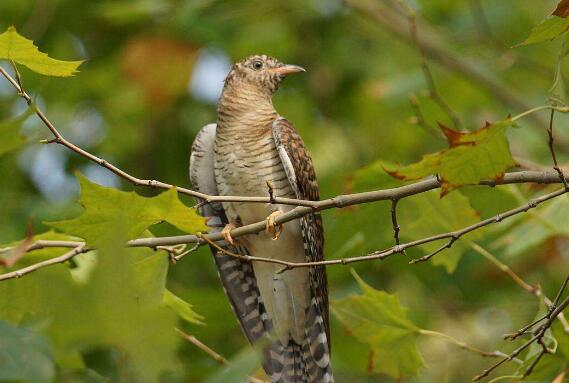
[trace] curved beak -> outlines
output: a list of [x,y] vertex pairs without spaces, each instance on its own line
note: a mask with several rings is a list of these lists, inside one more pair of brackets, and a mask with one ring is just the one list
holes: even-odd
[[306,71],[303,67],[296,65],[285,64],[285,65],[280,67],[274,68],[272,70],[273,72],[283,76],[286,76],[290,74],[302,72],[306,72]]

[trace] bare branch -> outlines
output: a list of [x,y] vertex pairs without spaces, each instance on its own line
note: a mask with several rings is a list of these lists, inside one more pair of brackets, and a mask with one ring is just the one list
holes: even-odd
[[[318,265],[326,266],[335,265],[345,265],[356,262],[375,260],[382,260],[392,255],[402,253],[407,249],[427,243],[448,239],[454,242],[466,234],[489,225],[500,222],[515,215],[525,212],[547,201],[569,192],[563,188],[536,198],[529,203],[455,231],[439,234],[398,245],[362,256],[313,262],[290,262],[277,259],[236,254],[228,252],[221,248],[224,253],[251,262],[264,262],[278,264],[290,269],[298,267],[310,267]],[[128,247],[146,247],[169,246],[188,243],[212,244],[223,239],[223,233],[212,233],[210,234],[186,235],[170,237],[142,238],[127,242]],[[235,238],[243,235],[256,233],[265,229],[265,220],[257,223],[240,227],[232,230],[231,235]],[[298,207],[276,218],[276,224],[280,224],[297,218],[313,210],[301,212],[306,207]],[[13,273],[21,273],[22,269],[8,274],[0,275],[0,280],[22,276]],[[408,185],[396,189],[403,189],[413,185]],[[43,241],[43,247],[47,246],[47,241]],[[448,243],[438,252],[448,247]],[[78,241],[77,245],[82,244]],[[36,268],[48,265],[42,265]]]
[[534,343],[540,344],[542,349],[528,368],[523,375],[523,377],[529,376],[537,364],[545,354],[550,352],[543,340],[546,332],[552,325],[555,319],[558,318],[569,304],[569,295],[559,303],[562,295],[563,295],[569,281],[569,274],[558,291],[554,304],[550,307],[548,311],[544,316],[519,330],[516,333],[506,336],[506,339],[513,340],[531,330],[537,324],[544,320],[546,320],[533,334],[531,338],[507,356],[484,371],[480,374],[473,378],[473,381],[477,381],[487,376],[493,371],[501,365],[513,359]]
[[41,268],[65,262],[71,259],[77,255],[85,252],[89,251],[84,244],[81,244],[72,250],[58,257],[52,258],[29,266],[21,269],[0,275],[0,281],[17,278],[19,278],[25,275],[33,272]]

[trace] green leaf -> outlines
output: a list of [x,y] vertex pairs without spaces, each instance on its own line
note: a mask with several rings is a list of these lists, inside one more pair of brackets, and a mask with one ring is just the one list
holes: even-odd
[[10,26],[4,33],[0,34],[0,59],[10,60],[23,65],[36,72],[45,75],[62,77],[73,76],[77,71],[78,66],[84,61],[63,61],[50,58],[47,54],[40,52],[30,39],[29,40],[17,33],[15,27]]
[[364,282],[353,270],[352,272],[362,291],[362,295],[353,295],[337,301],[332,302],[332,311],[339,320],[352,335],[361,342],[367,344],[371,349],[373,360],[371,364],[375,372],[387,374],[395,378],[418,375],[418,370],[424,366],[424,361],[417,349],[416,342],[420,330],[407,317],[407,309],[400,305],[398,297],[375,289]]
[[458,132],[440,125],[449,143],[449,148],[436,153],[425,155],[420,162],[403,167],[387,169],[388,173],[397,178],[405,180],[417,180],[432,175],[438,174],[441,179],[441,197],[455,189],[465,185],[477,184],[481,179],[499,179],[507,169],[515,165],[509,149],[506,133],[507,127],[514,125],[510,118],[493,124],[488,124],[484,127],[474,132]]
[[89,242],[93,242],[106,230],[109,223],[116,221],[117,217],[121,218],[128,239],[135,238],[152,225],[165,221],[186,232],[192,232],[203,231],[207,229],[204,219],[198,215],[195,209],[188,208],[179,200],[176,190],[172,189],[155,197],[149,198],[140,196],[134,192],[125,192],[112,188],[101,186],[91,182],[81,174],[77,174],[81,189],[80,203],[85,209],[82,215],[75,219],[46,223],[50,226],[61,231],[78,236],[85,239]]
[[[438,198],[437,191],[430,191],[402,201],[398,210],[400,214],[401,237],[410,240],[426,237],[459,229],[479,221],[479,215],[471,206],[468,199],[460,193],[453,193],[442,199]],[[432,258],[431,262],[435,265],[444,266],[449,273],[454,272],[463,253],[470,249],[466,241],[458,240],[451,247]],[[444,244],[444,240],[425,244],[419,247],[428,253],[434,251]],[[471,239],[478,237],[477,231],[466,235]]]
[[72,362],[78,353],[94,348],[106,348],[120,353],[121,368],[130,376],[129,381],[144,382],[158,382],[161,374],[177,367],[177,351],[180,341],[174,330],[177,320],[176,315],[162,304],[168,267],[168,256],[164,253],[142,248],[138,249],[124,247],[126,222],[118,215],[115,221],[108,222],[106,228],[93,244],[97,247],[95,268],[79,282],[67,265],[56,265],[41,269],[21,279],[3,281],[0,285],[0,296],[9,297],[0,301],[0,317],[17,323],[23,320],[39,320],[42,330],[52,341],[58,365],[76,369]]
[[31,383],[36,383],[51,382],[54,375],[55,370],[52,359],[51,347],[47,339],[40,335],[26,329],[15,327],[3,321],[0,321],[0,381],[23,381]]
[[163,301],[164,305],[165,305],[171,309],[179,316],[190,323],[200,325],[205,324],[201,321],[205,318],[204,317],[196,313],[193,309],[191,304],[185,301],[174,294],[170,290],[164,289]]
[[516,46],[521,46],[539,43],[546,41],[551,41],[565,32],[569,29],[569,18],[564,18],[553,15],[541,23],[535,26],[530,33],[530,35],[521,43]]

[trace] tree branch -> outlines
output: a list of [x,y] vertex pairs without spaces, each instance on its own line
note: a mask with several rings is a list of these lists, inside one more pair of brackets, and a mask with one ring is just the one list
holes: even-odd
[[[264,262],[277,264],[285,266],[285,270],[300,267],[310,267],[318,265],[326,266],[335,265],[345,265],[356,262],[375,260],[382,260],[394,254],[403,253],[406,249],[445,239],[449,239],[453,242],[459,239],[466,234],[488,225],[500,222],[515,215],[526,212],[542,203],[569,192],[569,190],[563,188],[534,199],[528,203],[458,230],[435,235],[378,251],[362,256],[314,262],[290,262],[276,259],[238,254],[239,259],[251,262]],[[318,210],[347,206],[359,203],[371,202],[380,200],[391,199],[395,196],[401,198],[433,189],[432,182],[438,183],[437,179],[432,179],[403,187],[353,195],[347,200],[336,197],[330,200],[320,201],[324,204]],[[156,248],[160,246],[168,246],[191,243],[210,244],[224,239],[223,233],[216,233],[135,239],[127,242],[127,247],[145,247]],[[254,234],[265,230],[266,221],[261,221],[256,223],[240,227],[232,230],[230,235],[234,238],[248,234]],[[314,211],[313,209],[300,206],[275,218],[275,224],[282,224]],[[16,278],[29,272],[23,269],[0,276],[0,280]],[[57,247],[84,246],[85,244],[81,242],[54,241]],[[41,247],[50,247],[50,241],[41,241]],[[551,172],[555,181],[560,182],[555,173]],[[40,248],[35,242],[30,248]],[[233,257],[233,253],[228,253],[222,249],[224,253]],[[448,243],[438,252],[448,247]],[[374,199],[370,197],[369,193],[373,193]],[[33,271],[48,264],[37,267]],[[182,255],[175,260],[182,259]],[[506,181],[508,175],[504,175]],[[425,185],[430,187],[425,189]]]
[[[63,263],[71,259],[77,255],[86,252],[90,250],[86,248],[84,243],[78,242],[74,248],[70,251],[60,256],[43,261],[29,266],[24,268],[0,275],[0,281],[17,278],[19,278],[27,274],[29,274],[41,268],[57,264]],[[69,247],[67,246],[53,246],[56,247]]]

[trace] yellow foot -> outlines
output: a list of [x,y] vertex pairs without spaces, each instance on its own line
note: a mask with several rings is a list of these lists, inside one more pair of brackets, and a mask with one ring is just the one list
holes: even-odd
[[222,234],[224,238],[230,245],[234,246],[236,245],[235,241],[232,237],[230,233],[230,231],[238,227],[237,225],[233,223],[228,223],[230,224],[225,225],[224,229],[222,230]]
[[267,219],[266,226],[266,232],[272,234],[272,238],[273,240],[277,240],[280,236],[282,232],[282,226],[280,225],[276,225],[275,222],[276,217],[283,214],[283,213],[279,211],[275,211],[270,214]]

